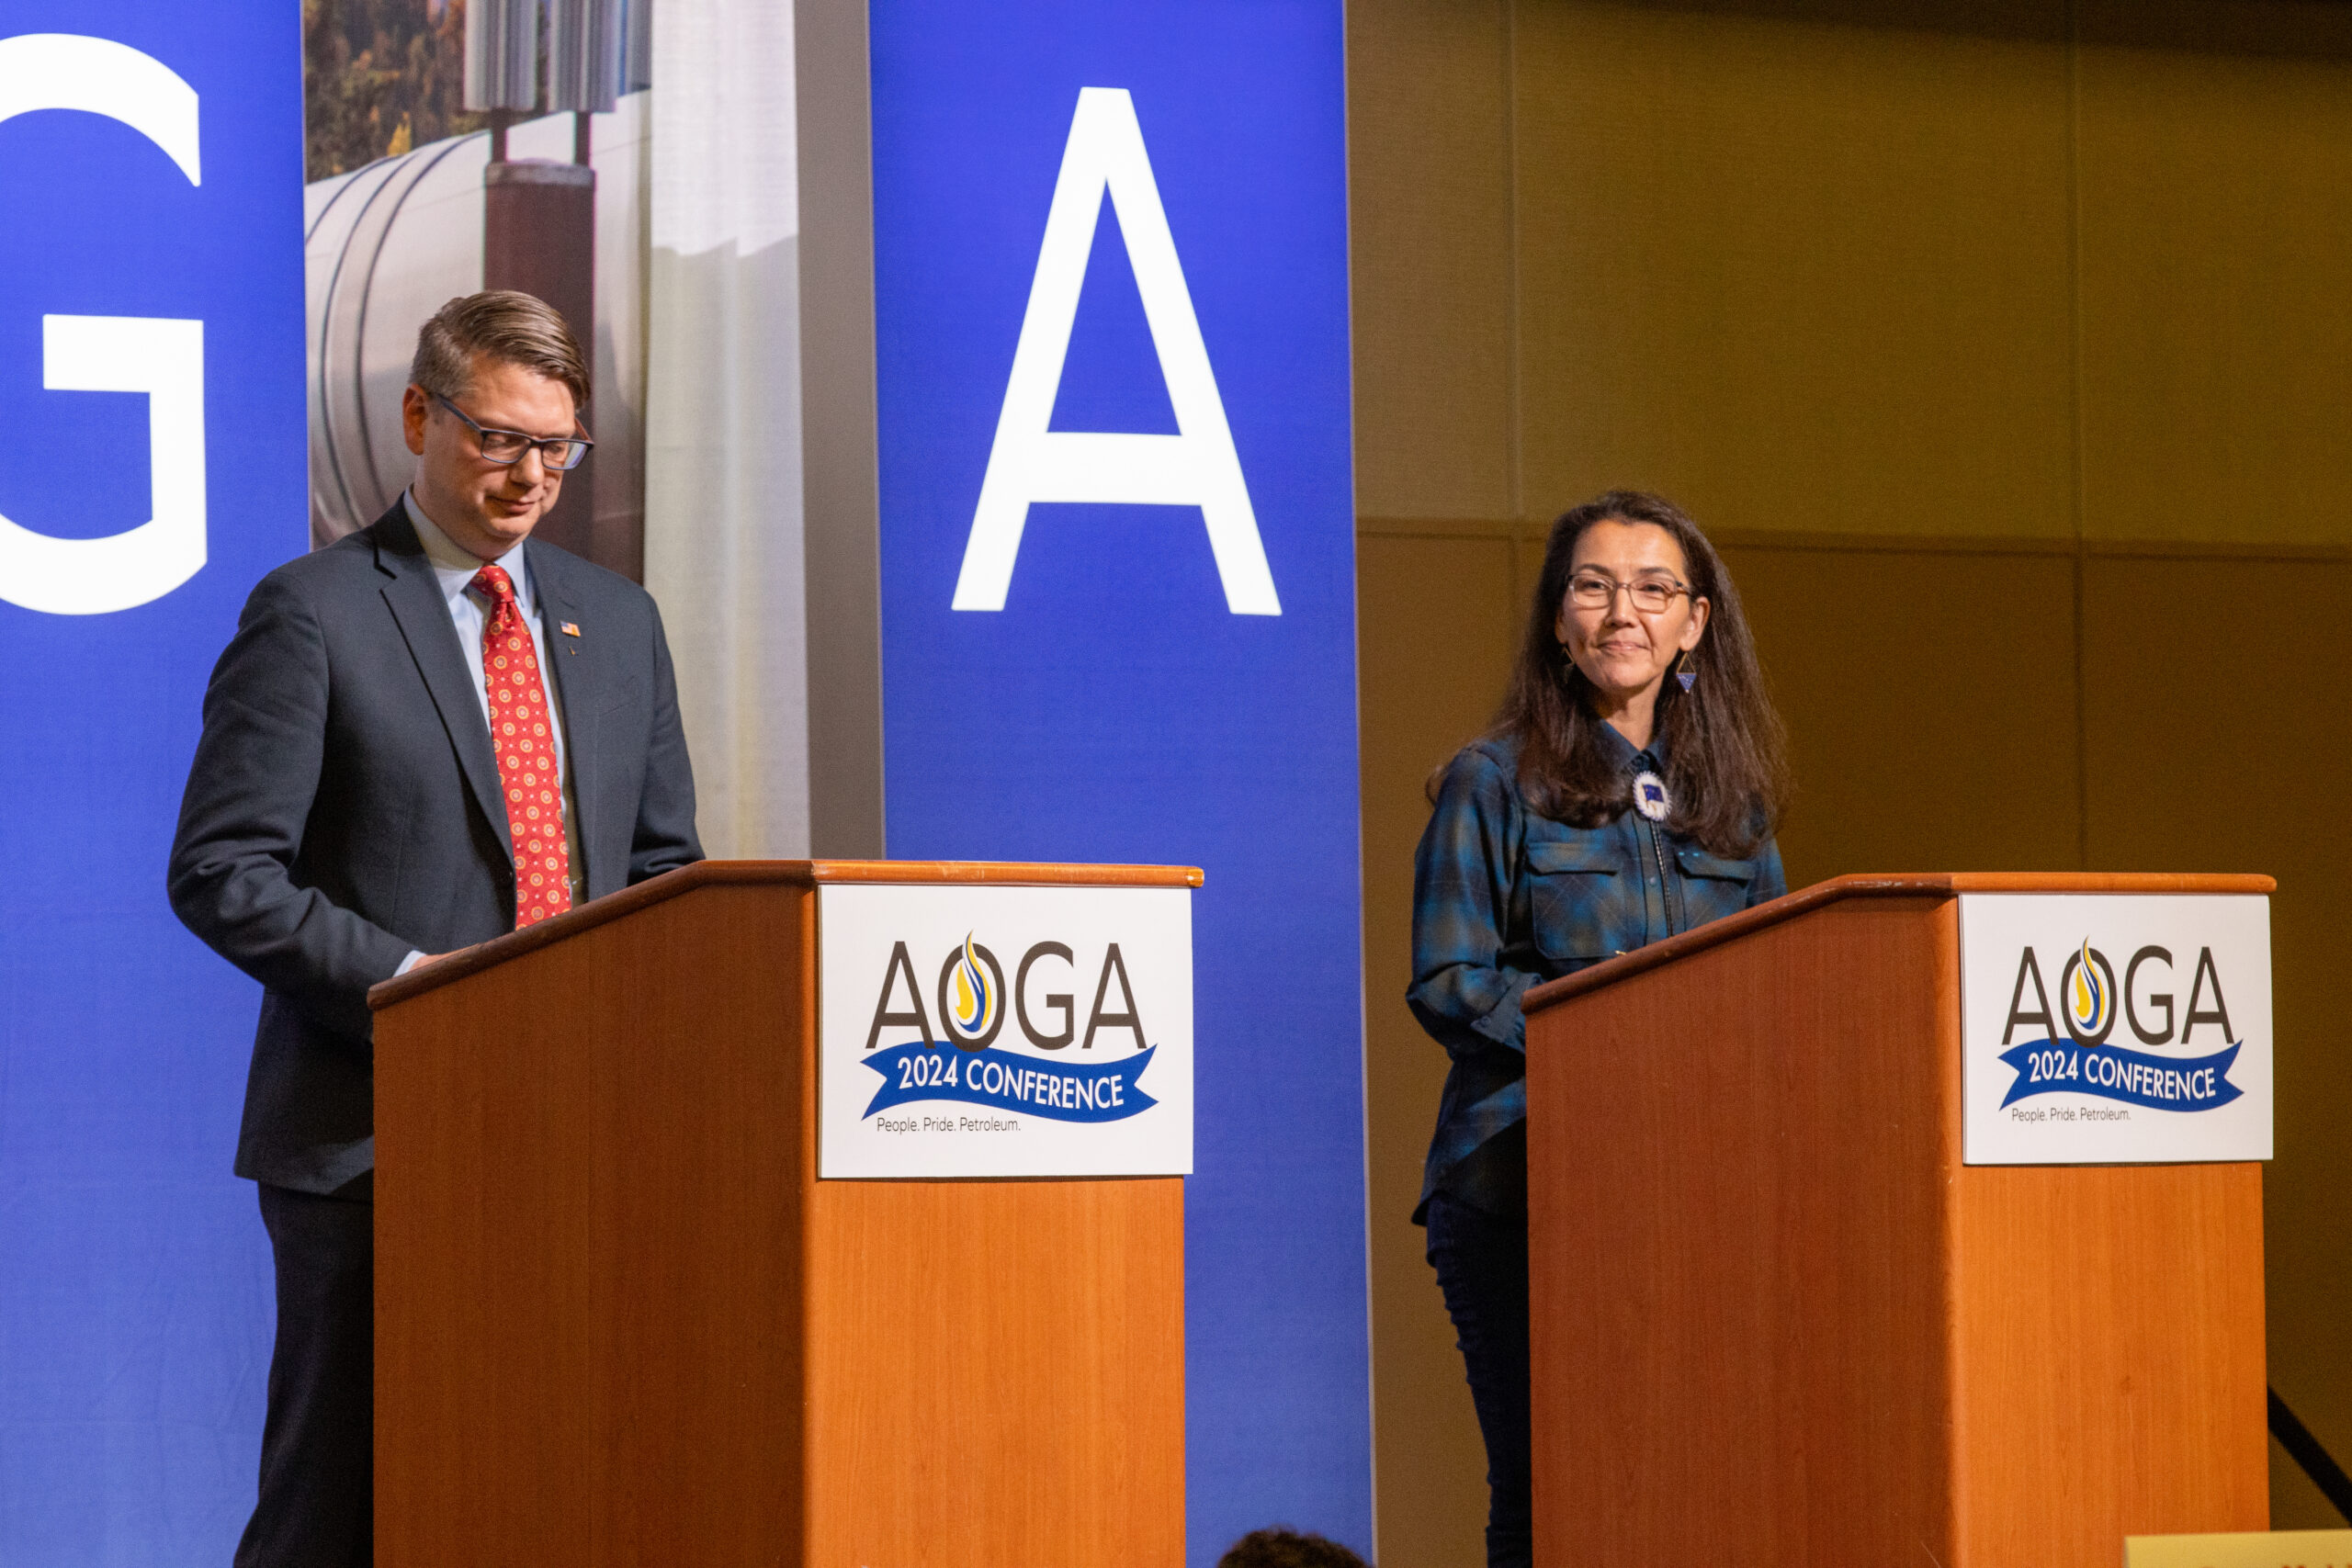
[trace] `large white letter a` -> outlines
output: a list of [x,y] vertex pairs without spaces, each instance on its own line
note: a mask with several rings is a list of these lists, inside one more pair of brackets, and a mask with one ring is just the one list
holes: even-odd
[[[1013,363],[953,602],[954,610],[999,611],[1004,605],[1029,506],[1035,502],[1200,506],[1229,610],[1236,615],[1280,615],[1280,606],[1229,429],[1129,95],[1124,88],[1082,88],[1061,164]],[[1177,435],[1048,432],[1105,191],[1115,208],[1179,432]]]

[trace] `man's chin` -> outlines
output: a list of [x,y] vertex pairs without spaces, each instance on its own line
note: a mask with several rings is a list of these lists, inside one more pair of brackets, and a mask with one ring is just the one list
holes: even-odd
[[476,516],[482,527],[492,534],[511,543],[520,542],[528,536],[546,509],[536,503],[518,511],[495,503],[477,510]]

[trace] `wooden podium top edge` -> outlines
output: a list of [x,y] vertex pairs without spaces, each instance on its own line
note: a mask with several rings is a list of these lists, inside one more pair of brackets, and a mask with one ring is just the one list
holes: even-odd
[[368,1000],[376,1011],[701,886],[715,885],[775,885],[808,888],[822,885],[1051,886],[1200,887],[1204,873],[1197,867],[1042,863],[795,860],[786,861],[706,860],[636,885],[519,931],[492,940],[370,987]]
[[2255,874],[2062,873],[1854,874],[1825,880],[1764,904],[1610,959],[1566,976],[1529,988],[1522,998],[1522,1010],[1530,1015],[1589,992],[1837,902],[1858,897],[1943,897],[1967,893],[2267,895],[2276,890],[2275,878]]

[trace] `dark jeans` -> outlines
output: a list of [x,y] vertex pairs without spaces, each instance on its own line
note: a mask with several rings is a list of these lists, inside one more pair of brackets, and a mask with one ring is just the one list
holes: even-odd
[[1493,1215],[1438,1193],[1430,1197],[1426,1213],[1427,1250],[1457,1335],[1487,1455],[1490,1508],[1486,1535],[1487,1568],[1529,1568],[1532,1563],[1531,1450],[1528,1248],[1525,1217]]
[[234,1556],[235,1568],[364,1568],[372,1562],[372,1205],[263,1184],[258,1198],[276,1261],[277,1333],[268,1379],[257,1504]]

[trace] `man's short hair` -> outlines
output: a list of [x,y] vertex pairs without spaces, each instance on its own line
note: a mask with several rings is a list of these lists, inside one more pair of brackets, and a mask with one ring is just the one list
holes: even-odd
[[586,361],[560,313],[537,297],[515,290],[487,290],[448,300],[420,329],[410,380],[428,392],[454,400],[467,394],[477,354],[520,367],[564,385],[570,391],[577,410],[584,412],[589,402],[590,380]]
[[1350,1549],[1323,1536],[1278,1527],[1252,1531],[1230,1547],[1220,1560],[1219,1568],[1368,1568],[1363,1560]]

